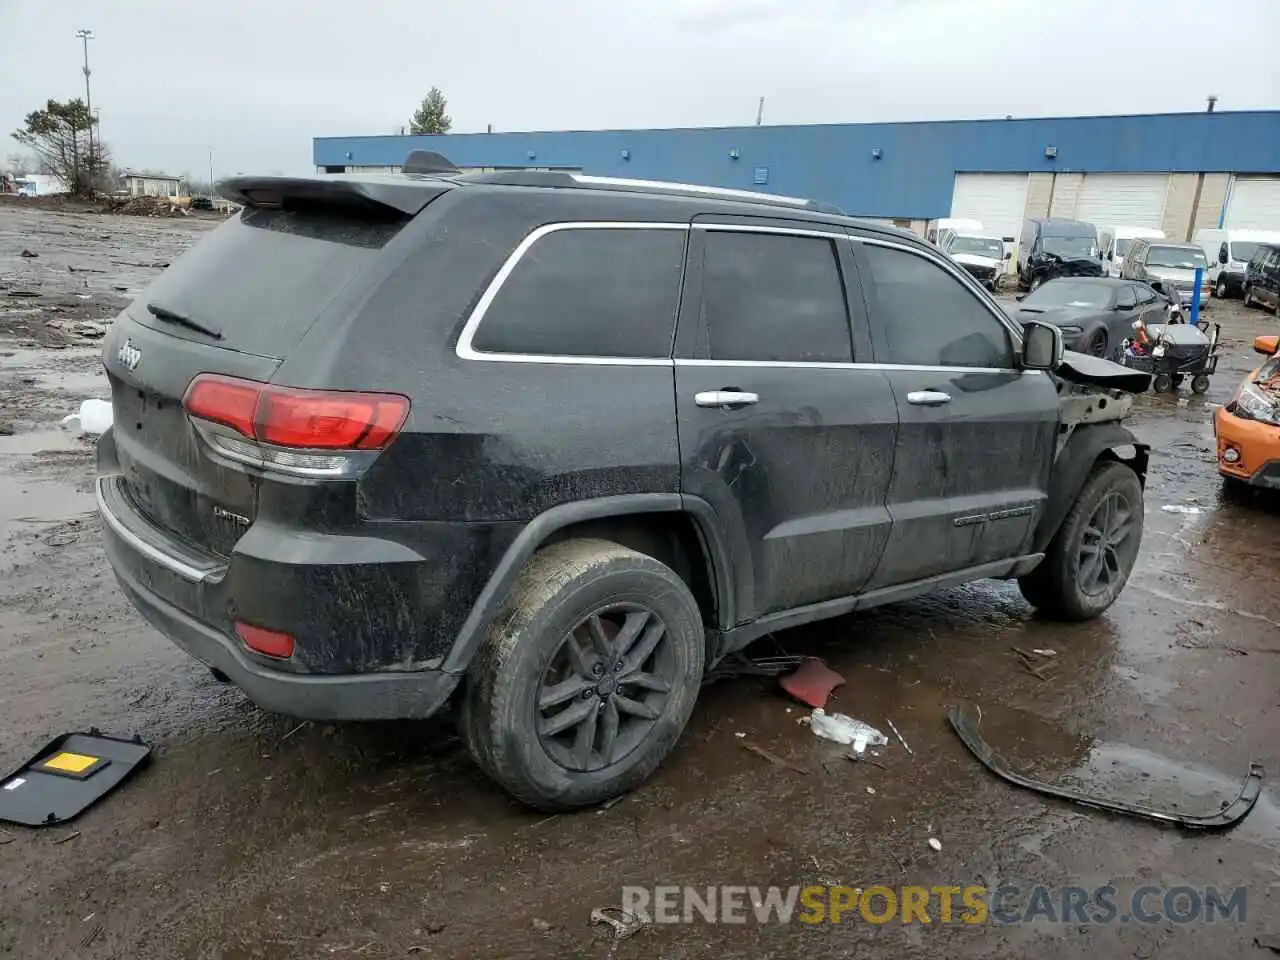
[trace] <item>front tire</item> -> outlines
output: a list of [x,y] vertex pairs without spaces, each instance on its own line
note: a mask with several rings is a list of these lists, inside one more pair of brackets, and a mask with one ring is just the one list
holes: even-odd
[[1152,385],[1153,390],[1157,393],[1165,393],[1172,392],[1175,388],[1174,379],[1172,375],[1165,373],[1155,375]]
[[1025,599],[1047,615],[1070,621],[1084,621],[1098,617],[1114,603],[1132,571],[1140,547],[1143,524],[1143,490],[1135,472],[1128,465],[1114,461],[1101,461],[1095,467],[1052,541],[1040,566],[1017,581]]
[[486,773],[522,802],[547,811],[571,810],[603,802],[633,789],[648,777],[673,747],[691,715],[705,668],[705,636],[698,604],[684,582],[671,569],[651,557],[608,541],[582,538],[558,543],[537,552],[524,570],[471,668],[463,709],[462,732],[474,759]]
[[1108,338],[1105,330],[1099,329],[1092,334],[1088,343],[1087,352],[1094,357],[1103,358],[1108,358]]
[[1215,298],[1224,300],[1229,297],[1229,288],[1225,277],[1220,276],[1216,285],[1214,294]]
[[1190,386],[1193,393],[1198,395],[1202,395],[1207,392],[1210,386],[1210,379],[1208,375],[1204,374],[1198,374],[1192,378]]

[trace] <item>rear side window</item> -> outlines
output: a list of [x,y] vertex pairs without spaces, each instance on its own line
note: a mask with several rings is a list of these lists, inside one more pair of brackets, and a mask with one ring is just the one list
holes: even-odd
[[714,360],[793,362],[852,362],[849,320],[843,282],[832,240],[781,234],[706,231],[704,235],[702,326],[700,353],[705,351]]
[[625,358],[669,358],[675,325],[687,231],[672,229],[581,228],[552,231],[535,241],[502,284],[476,330],[472,344],[477,350],[512,354]]
[[1136,294],[1136,289],[1131,285],[1126,284],[1117,291],[1116,298],[1116,306],[1123,308],[1128,308],[1136,306],[1138,302]]
[[1011,339],[1007,328],[969,288],[933,261],[905,251],[868,244],[863,246],[859,261],[866,264],[864,281],[869,283],[875,304],[875,330],[877,359],[892,364],[931,366],[1005,368],[1014,366]]
[[[219,346],[270,356],[281,356],[303,336],[334,298],[367,268],[408,220],[397,215],[379,219],[319,210],[296,211],[246,208],[239,216],[212,231],[156,279],[144,295],[145,301],[181,314],[223,334]],[[203,339],[201,335],[168,323],[162,328],[171,335]],[[156,325],[140,302],[135,315],[141,322]]]

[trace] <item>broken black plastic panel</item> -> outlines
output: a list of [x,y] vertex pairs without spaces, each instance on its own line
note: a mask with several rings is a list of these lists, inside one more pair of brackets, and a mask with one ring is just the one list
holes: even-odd
[[960,703],[948,707],[948,718],[956,733],[972,753],[992,772],[1013,784],[1042,794],[1072,801],[1088,807],[1195,830],[1207,831],[1224,830],[1236,825],[1252,810],[1262,792],[1263,768],[1259,763],[1253,762],[1238,794],[1234,800],[1224,802],[1217,811],[1203,815],[1159,810],[1139,804],[1093,796],[1065,787],[1040,781],[1017,773],[979,734],[981,715],[977,707],[969,703]]
[[30,760],[0,782],[0,821],[32,827],[39,827],[60,824],[77,816],[120,784],[148,761],[152,749],[139,738],[127,739],[105,736],[95,729],[86,732],[66,734],[54,739]]

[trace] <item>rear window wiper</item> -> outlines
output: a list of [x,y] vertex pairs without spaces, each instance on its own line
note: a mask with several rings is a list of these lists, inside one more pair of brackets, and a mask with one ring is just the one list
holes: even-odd
[[184,326],[197,332],[202,333],[214,339],[222,339],[222,332],[215,327],[204,323],[155,303],[147,304],[147,310],[158,319]]

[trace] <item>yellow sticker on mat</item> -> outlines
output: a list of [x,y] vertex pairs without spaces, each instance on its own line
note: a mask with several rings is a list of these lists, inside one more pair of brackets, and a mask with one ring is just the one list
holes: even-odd
[[62,752],[46,760],[41,765],[50,769],[57,770],[68,773],[81,773],[93,766],[100,758],[68,752]]

